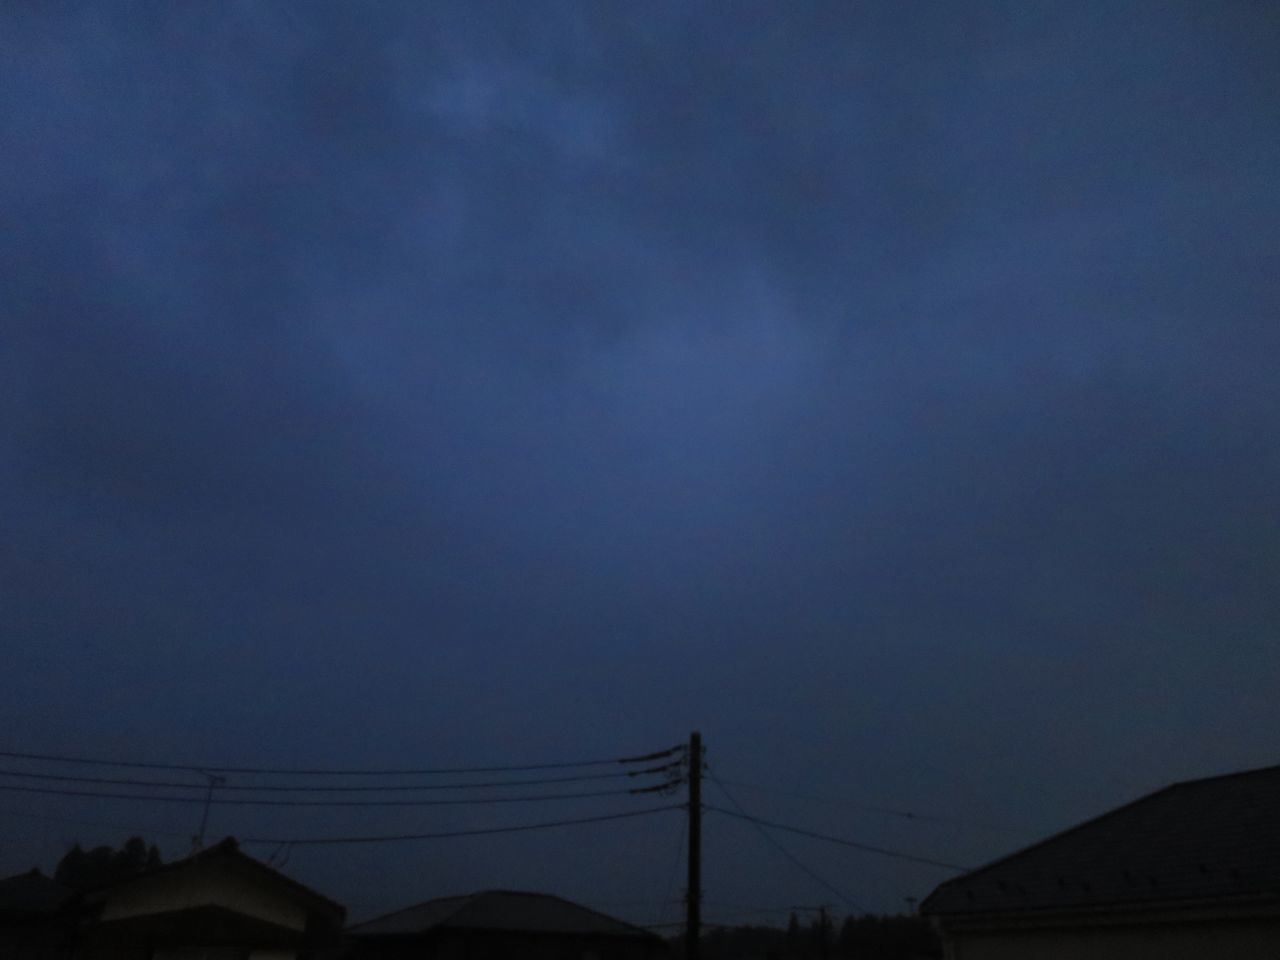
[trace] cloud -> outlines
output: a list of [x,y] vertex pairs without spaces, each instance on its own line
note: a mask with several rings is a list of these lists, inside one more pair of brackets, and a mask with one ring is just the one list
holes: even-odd
[[[638,15],[621,7],[231,7],[146,12],[72,4],[4,12],[0,125],[15,149],[0,157],[0,406],[3,609],[10,645],[0,713],[18,738],[91,752],[352,763],[413,755],[518,758],[664,742],[702,725],[728,768],[833,794],[871,792],[998,814],[1029,835],[1178,776],[1262,761],[1274,602],[1275,352],[1276,116],[1257,94],[1275,80],[1268,22],[1240,10],[1157,18],[1119,9],[934,11],[928,16],[843,4],[724,12],[680,4]],[[726,845],[714,880],[741,900],[798,902],[806,881],[779,879],[760,853]],[[859,896],[887,908],[931,878],[868,869]],[[930,839],[994,856],[998,840],[970,833]],[[546,881],[590,887],[590,865],[574,864]],[[482,873],[460,853],[431,882]],[[316,860],[318,880],[349,876]]]

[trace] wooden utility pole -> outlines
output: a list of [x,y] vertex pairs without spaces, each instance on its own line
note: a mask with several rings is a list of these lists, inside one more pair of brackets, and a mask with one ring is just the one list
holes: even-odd
[[688,750],[688,781],[689,791],[688,822],[686,960],[698,960],[699,954],[701,889],[700,884],[701,862],[701,797],[702,745],[700,732],[694,731],[691,735]]

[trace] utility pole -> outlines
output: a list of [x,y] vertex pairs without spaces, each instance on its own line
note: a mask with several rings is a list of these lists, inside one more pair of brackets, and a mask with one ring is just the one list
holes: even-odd
[[695,731],[691,734],[688,750],[689,779],[687,884],[686,960],[698,960],[699,956],[701,888],[700,884],[701,864],[701,800],[702,744],[700,732]]

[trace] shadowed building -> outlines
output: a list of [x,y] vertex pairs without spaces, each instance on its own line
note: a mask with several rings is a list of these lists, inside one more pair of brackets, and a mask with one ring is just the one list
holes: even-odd
[[1032,957],[1042,960],[1107,960],[1111,958],[1183,960],[1217,957],[1245,960],[1280,958],[1280,766],[1172,785],[939,886],[920,907],[941,928],[950,960],[1009,960]]
[[70,911],[75,898],[74,891],[34,869],[26,873],[0,880],[0,960],[62,960],[68,955],[74,924]]
[[666,946],[660,938],[647,931],[569,901],[550,895],[505,891],[491,891],[432,900],[350,927],[347,932],[353,941],[352,955],[357,960],[502,960],[516,956],[530,960],[650,960],[666,956]]
[[76,950],[77,960],[287,960],[334,942],[345,918],[344,908],[239,850],[236,840],[229,838],[208,849],[84,894],[80,909],[82,923]]

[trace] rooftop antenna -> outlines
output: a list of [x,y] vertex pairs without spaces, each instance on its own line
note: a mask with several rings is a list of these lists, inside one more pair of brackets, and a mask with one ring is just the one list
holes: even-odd
[[197,771],[208,779],[207,790],[198,834],[192,840],[192,853],[197,852],[203,848],[209,814],[215,788],[224,785],[226,781],[225,777],[208,773],[204,771]]

